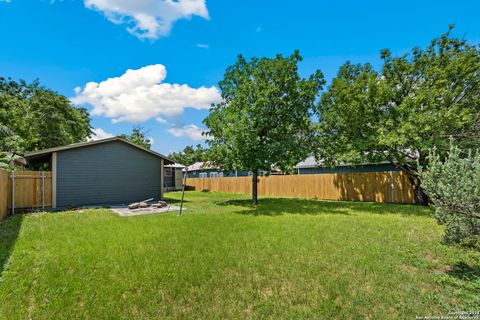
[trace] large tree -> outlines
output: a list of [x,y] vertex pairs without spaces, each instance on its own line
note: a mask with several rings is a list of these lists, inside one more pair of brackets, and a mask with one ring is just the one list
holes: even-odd
[[51,90],[40,85],[38,81],[27,83],[22,80],[18,82],[0,77],[0,150],[16,153],[53,147],[84,141],[91,135],[90,119],[87,110],[82,108],[77,108],[65,97]]
[[426,203],[427,199],[421,187],[417,167],[426,165],[428,153],[434,146],[442,157],[449,148],[449,137],[453,137],[460,145],[471,146],[479,143],[480,77],[480,52],[478,46],[469,43],[463,39],[453,37],[450,28],[448,32],[436,39],[425,49],[415,48],[408,54],[398,57],[393,57],[389,50],[382,50],[383,68],[377,72],[369,64],[361,65],[354,65],[347,63],[341,67],[328,90],[322,95],[319,105],[319,129],[320,143],[317,156],[331,163],[345,161],[356,163],[388,160],[406,173],[414,187],[417,203]]
[[311,150],[313,134],[311,117],[314,112],[316,98],[324,83],[323,75],[319,70],[307,78],[302,78],[298,72],[298,63],[303,59],[297,50],[290,57],[278,55],[274,58],[253,58],[248,61],[240,55],[235,64],[227,68],[224,78],[219,84],[221,90],[223,101],[213,106],[204,122],[207,127],[210,147],[209,157],[211,161],[225,169],[246,169],[252,171],[252,204],[257,204],[257,175],[259,170],[269,171],[273,165],[285,170],[290,169],[297,163],[305,158]]

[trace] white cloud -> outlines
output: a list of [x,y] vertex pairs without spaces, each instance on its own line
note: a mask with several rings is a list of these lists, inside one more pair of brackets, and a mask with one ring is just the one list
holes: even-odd
[[92,141],[104,139],[113,137],[115,136],[111,133],[107,132],[100,128],[96,128],[92,130],[93,132],[92,136],[87,140]]
[[0,2],[10,3],[12,1],[10,0],[0,0]]
[[207,49],[209,49],[209,45],[207,44],[200,43],[196,45],[198,48]]
[[206,0],[84,0],[85,7],[102,12],[108,20],[116,24],[127,24],[127,31],[141,39],[155,39],[169,34],[174,22],[180,19],[189,19],[195,15],[209,20],[209,15],[206,4]]
[[136,70],[128,70],[120,77],[109,78],[99,83],[89,82],[82,88],[75,88],[76,96],[70,100],[75,104],[89,104],[93,107],[91,114],[95,116],[105,116],[111,118],[114,123],[125,121],[133,123],[140,123],[154,118],[160,123],[164,122],[164,117],[170,117],[177,116],[183,113],[184,109],[189,107],[199,110],[209,108],[212,103],[218,103],[221,99],[219,91],[215,86],[208,87],[193,88],[185,84],[175,84],[163,83],[167,75],[166,68],[160,64],[147,66]]
[[193,124],[189,124],[191,125],[185,125],[184,127],[180,128],[171,128],[167,131],[170,133],[174,136],[177,137],[185,137],[185,136],[197,141],[200,140],[205,140],[206,137],[201,134],[206,130],[200,128]]
[[162,124],[165,124],[169,122],[161,117],[158,117],[154,119],[156,120],[156,121]]

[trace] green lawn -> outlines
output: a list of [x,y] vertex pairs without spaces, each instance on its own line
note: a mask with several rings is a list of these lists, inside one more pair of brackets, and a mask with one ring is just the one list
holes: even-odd
[[[258,208],[250,207],[246,197],[231,194],[188,192],[185,215],[163,214],[123,218],[106,209],[87,210],[73,212],[32,214],[10,218],[0,224],[0,319],[165,319],[221,319],[266,318],[277,319],[328,318],[413,319],[417,315],[442,315],[449,311],[476,310],[480,304],[480,254],[440,244],[442,229],[429,215],[429,210],[421,207],[365,203],[329,202],[273,198],[261,199]],[[179,199],[180,193],[169,193],[169,197]]]

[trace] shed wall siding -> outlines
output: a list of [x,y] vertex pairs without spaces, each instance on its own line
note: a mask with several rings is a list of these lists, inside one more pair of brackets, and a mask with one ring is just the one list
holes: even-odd
[[161,169],[161,159],[127,144],[117,141],[101,144],[57,152],[57,207],[106,204],[125,204],[130,202],[144,200],[150,198],[160,199],[163,179]]
[[172,188],[175,186],[175,168],[171,168],[168,167],[164,168],[165,175],[164,173],[165,185],[165,187]]

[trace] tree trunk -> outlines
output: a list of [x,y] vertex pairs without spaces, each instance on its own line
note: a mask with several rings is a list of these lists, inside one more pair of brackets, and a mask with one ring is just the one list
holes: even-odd
[[257,205],[258,201],[258,195],[257,191],[258,181],[258,170],[253,170],[252,179],[252,205]]
[[416,167],[405,164],[398,164],[395,160],[390,162],[406,174],[412,187],[413,187],[415,204],[421,205],[425,205],[425,206],[429,204],[429,199],[427,195],[421,186],[421,182],[420,180],[419,173]]
[[429,201],[428,197],[421,186],[419,177],[416,175],[407,172],[407,174],[409,178],[410,183],[412,184],[413,190],[414,191],[415,203],[419,205],[428,205]]

